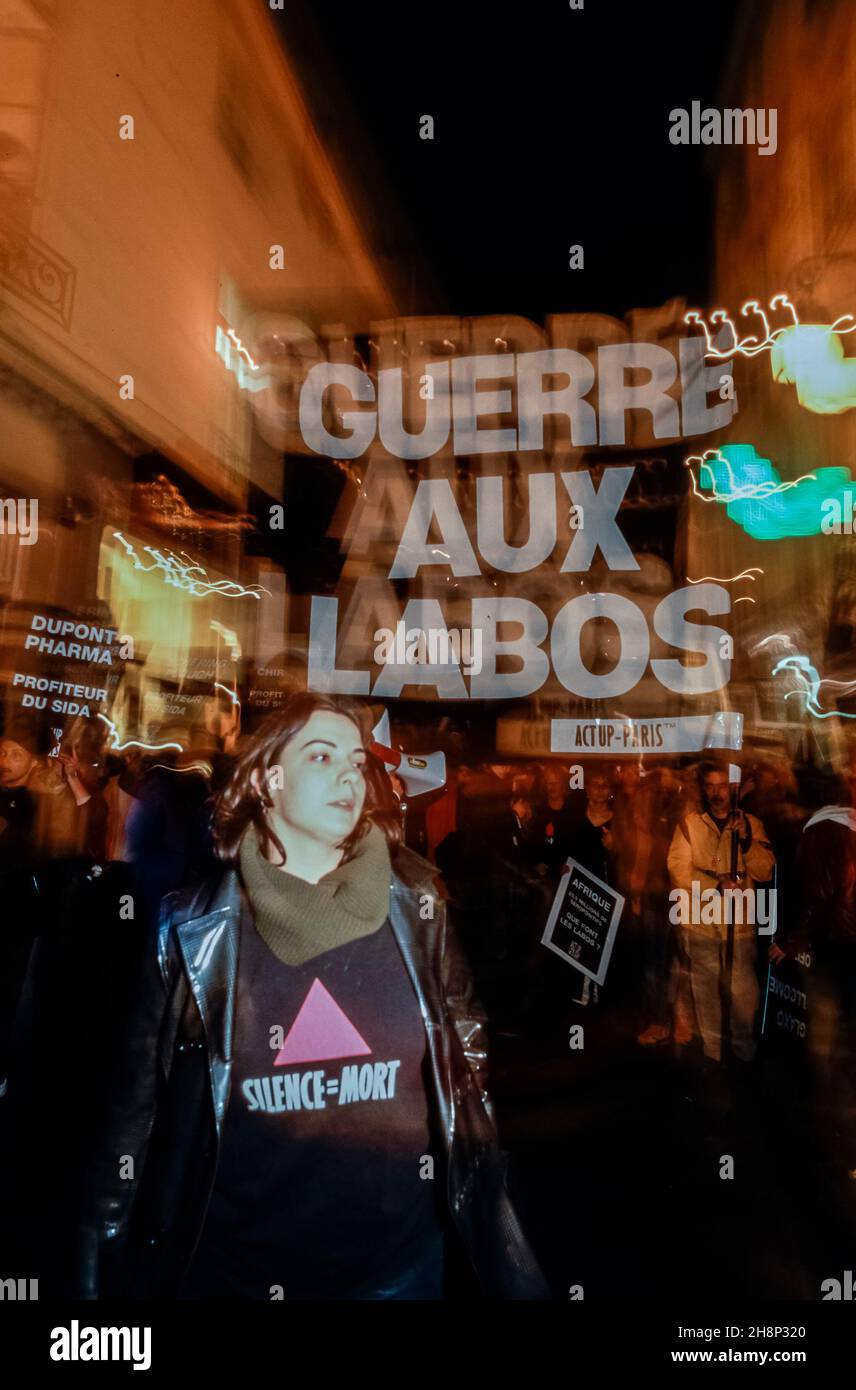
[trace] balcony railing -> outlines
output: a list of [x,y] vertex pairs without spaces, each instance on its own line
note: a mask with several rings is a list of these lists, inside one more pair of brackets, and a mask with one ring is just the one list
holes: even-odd
[[0,220],[0,285],[18,297],[47,315],[66,330],[70,328],[76,276],[76,269],[59,254],[37,237]]

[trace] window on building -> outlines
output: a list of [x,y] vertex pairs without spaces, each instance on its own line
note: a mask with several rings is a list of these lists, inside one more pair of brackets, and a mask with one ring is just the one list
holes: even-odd
[[0,215],[17,223],[29,223],[34,197],[52,27],[52,5],[42,0],[0,0],[0,71],[4,75],[0,91]]

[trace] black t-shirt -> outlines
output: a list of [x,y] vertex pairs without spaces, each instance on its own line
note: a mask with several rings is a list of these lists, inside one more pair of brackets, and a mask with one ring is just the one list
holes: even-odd
[[377,932],[293,967],[282,964],[252,927],[241,935],[232,1081],[216,1181],[199,1246],[181,1293],[186,1297],[271,1299],[271,1286],[282,1286],[284,1298],[348,1298],[400,1276],[437,1235],[436,1181],[424,1176],[437,1156],[431,1144],[426,1086],[426,1036],[418,1002],[388,920]]

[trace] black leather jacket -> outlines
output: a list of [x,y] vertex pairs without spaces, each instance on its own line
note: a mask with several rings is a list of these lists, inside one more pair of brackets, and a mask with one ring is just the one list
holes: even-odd
[[[75,1297],[173,1297],[197,1245],[215,1177],[223,1125],[229,1099],[240,927],[252,925],[251,909],[237,871],[227,869],[220,879],[192,893],[170,894],[162,903],[156,962],[149,962],[102,1142],[88,1170],[81,1240],[72,1280]],[[442,1175],[450,1213],[486,1298],[546,1299],[550,1293],[521,1227],[507,1190],[507,1157],[498,1147],[486,1081],[485,1018],[472,998],[470,974],[446,919],[445,904],[434,896],[431,864],[401,846],[393,848],[389,920],[420,1006],[427,1037],[434,1119],[444,1139],[445,1170]],[[432,894],[433,920],[420,918],[420,894]]]

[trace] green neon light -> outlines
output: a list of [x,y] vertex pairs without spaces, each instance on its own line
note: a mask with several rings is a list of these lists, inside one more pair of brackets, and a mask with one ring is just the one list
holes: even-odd
[[766,540],[816,535],[829,530],[828,517],[840,506],[840,516],[852,516],[856,487],[849,468],[841,467],[818,468],[795,484],[784,483],[769,459],[759,457],[752,444],[726,444],[719,449],[720,458],[706,458],[701,464],[699,481],[702,487],[712,487],[712,499],[725,503],[728,516],[745,530],[753,539]]

